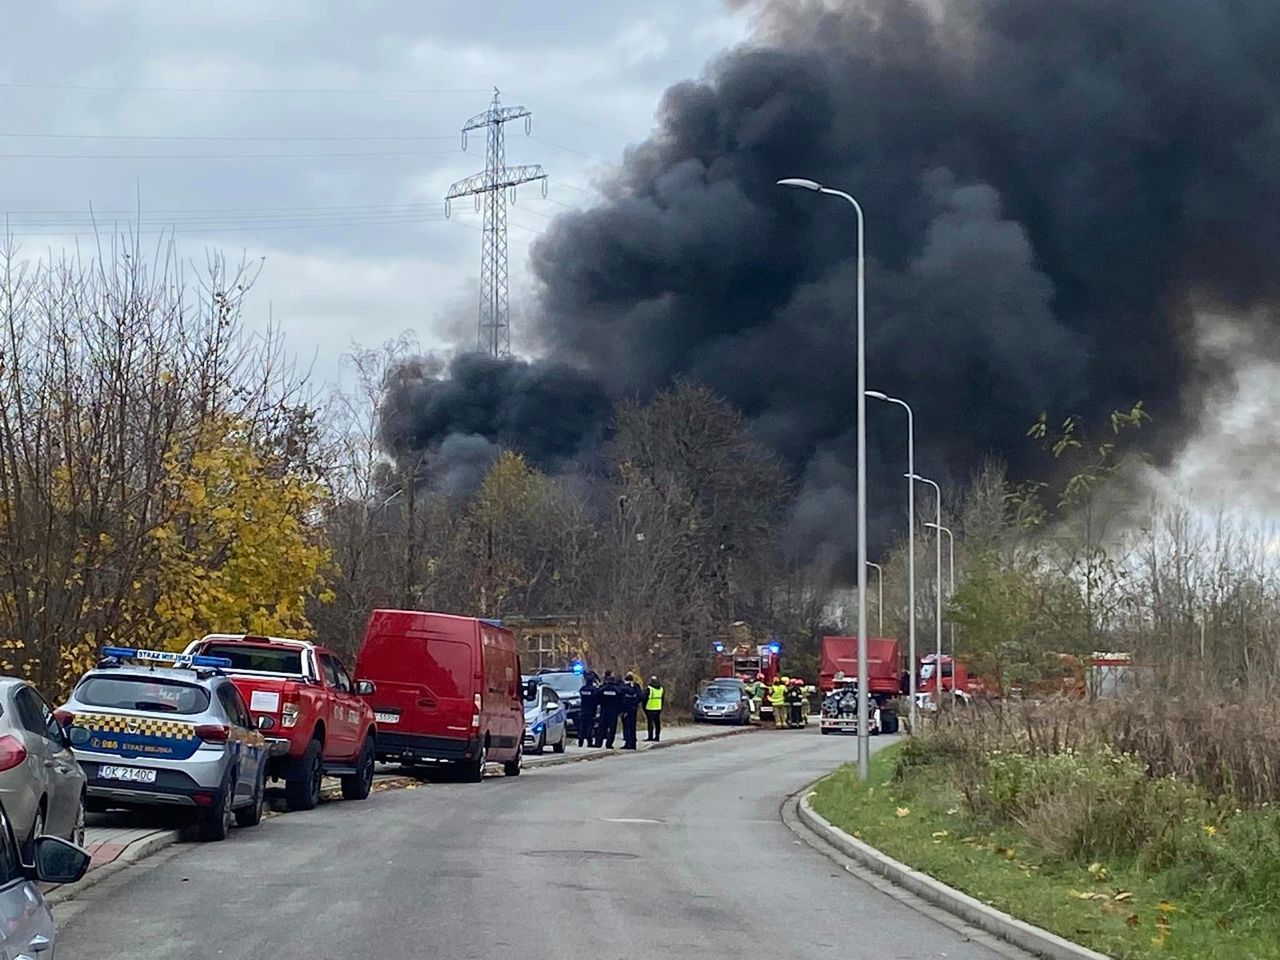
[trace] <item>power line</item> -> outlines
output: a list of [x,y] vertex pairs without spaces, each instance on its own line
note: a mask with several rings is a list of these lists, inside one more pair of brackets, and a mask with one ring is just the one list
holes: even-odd
[[328,152],[324,153],[225,154],[41,154],[37,153],[15,154],[0,154],[0,160],[130,160],[163,161],[185,160],[250,161],[376,158],[412,157],[457,154],[458,150],[427,150],[421,151]]
[[572,154],[603,164],[614,167],[621,167],[618,163],[559,144],[534,135],[530,134],[530,138],[539,142],[568,153]]
[[103,92],[194,93],[231,94],[334,95],[469,95],[487,92],[486,88],[272,88],[261,87],[247,88],[178,86],[61,84],[0,82],[0,89],[49,90]]
[[116,134],[37,132],[0,132],[0,138],[48,139],[65,140],[153,141],[244,142],[316,142],[349,141],[367,142],[378,141],[456,141],[456,134],[440,135],[402,134],[398,135],[372,134],[302,135],[192,135],[170,134]]

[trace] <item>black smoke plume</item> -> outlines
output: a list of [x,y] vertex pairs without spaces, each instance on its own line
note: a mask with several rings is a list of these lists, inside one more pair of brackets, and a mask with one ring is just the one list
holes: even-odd
[[[868,0],[862,3],[745,3],[761,21],[757,41],[717,58],[701,79],[673,85],[660,103],[656,133],[628,151],[600,206],[560,217],[533,249],[533,265],[542,286],[539,333],[548,355],[592,373],[611,395],[645,395],[683,375],[701,380],[739,405],[760,435],[791,463],[802,488],[793,535],[796,545],[838,555],[847,550],[853,438],[853,211],[842,200],[774,186],[780,177],[809,177],[853,193],[866,213],[868,385],[911,401],[917,414],[918,469],[941,480],[960,480],[988,451],[1003,454],[1016,474],[1043,474],[1046,465],[1023,434],[1041,409],[1095,418],[1143,399],[1155,420],[1142,438],[1157,459],[1168,459],[1195,428],[1195,397],[1230,372],[1197,354],[1196,316],[1216,312],[1253,325],[1274,324],[1280,269],[1280,5],[1270,0]],[[557,402],[563,435],[543,424],[533,437],[512,430],[495,395],[507,382],[469,385],[489,400],[475,406],[439,385],[408,409],[437,412],[422,425],[404,423],[397,433],[420,442],[462,431],[561,457],[588,439],[573,404]],[[906,432],[901,410],[873,403],[869,410],[877,533],[897,525]],[[596,395],[580,377],[568,387],[570,396]]]
[[[774,186],[779,177],[808,177],[851,192],[866,213],[869,385],[909,400],[916,410],[919,468],[939,479],[961,480],[988,451],[1005,455],[1015,472],[1047,469],[1024,432],[1041,410],[1097,417],[1143,399],[1156,423],[1143,439],[1157,458],[1168,458],[1196,425],[1188,412],[1203,381],[1223,374],[1198,359],[1192,323],[1197,306],[1274,321],[1280,274],[1280,8],[1273,0],[963,0],[928,5],[902,0],[864,2],[753,4],[761,18],[760,41],[717,59],[700,81],[676,84],[661,101],[657,133],[631,150],[600,207],[561,217],[534,249],[534,265],[544,289],[541,333],[550,353],[607,374],[614,388],[644,393],[681,374],[701,379],[739,405],[803,480],[796,541],[812,544],[817,530],[847,531],[853,407],[853,209],[837,199]],[[895,524],[905,452],[903,412],[874,403],[869,411],[874,477],[872,510]]]
[[517,449],[543,470],[557,471],[577,455],[598,445],[608,421],[610,402],[601,386],[591,376],[566,365],[552,362],[533,363],[513,358],[496,359],[480,354],[460,354],[447,365],[433,358],[417,359],[395,369],[385,386],[379,424],[381,443],[405,467],[416,468],[435,488],[452,495],[474,490],[501,448]]

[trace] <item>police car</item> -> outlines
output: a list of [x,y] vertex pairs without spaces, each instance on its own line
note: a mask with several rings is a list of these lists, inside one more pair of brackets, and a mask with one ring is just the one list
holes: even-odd
[[86,673],[56,715],[67,731],[76,757],[87,776],[88,808],[100,811],[112,806],[169,806],[195,811],[201,840],[224,840],[233,820],[242,827],[258,825],[264,811],[267,745],[231,679],[220,672],[230,660],[132,648],[106,647],[98,667]]

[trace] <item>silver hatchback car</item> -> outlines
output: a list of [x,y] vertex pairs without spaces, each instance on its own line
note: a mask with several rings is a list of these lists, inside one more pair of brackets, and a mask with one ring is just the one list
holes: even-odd
[[27,862],[31,862],[32,846],[36,837],[44,834],[55,835],[83,846],[85,823],[85,777],[72,751],[66,734],[49,705],[31,684],[21,679],[0,677],[0,798]]
[[128,648],[107,647],[101,665],[85,674],[57,715],[66,726],[75,754],[87,777],[89,808],[160,806],[186,808],[195,812],[202,840],[225,839],[233,819],[241,826],[257,826],[264,811],[268,748],[232,680],[219,671],[230,663],[225,659]]
[[0,804],[0,918],[0,957],[16,959],[54,955],[56,945],[56,933],[54,921],[37,881],[48,883],[73,883],[83,877],[90,864],[90,853],[64,839],[47,836],[37,837],[32,847],[33,865],[24,865],[4,807]]

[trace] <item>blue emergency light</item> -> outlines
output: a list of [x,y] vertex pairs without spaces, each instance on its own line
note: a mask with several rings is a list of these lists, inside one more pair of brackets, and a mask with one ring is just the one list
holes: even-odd
[[781,644],[777,640],[772,641],[768,644],[768,648],[770,652],[776,654],[780,653],[781,648]]
[[580,660],[574,659],[571,664],[571,669],[574,674],[581,675],[585,673],[585,666]]
[[102,649],[103,656],[119,659],[127,659],[145,663],[156,663],[174,666],[190,666],[212,668],[228,668],[232,666],[232,661],[225,657],[181,654],[167,651],[159,651],[140,648],[130,648],[107,646]]
[[713,648],[716,653],[724,653],[724,644],[718,641],[713,644]]

